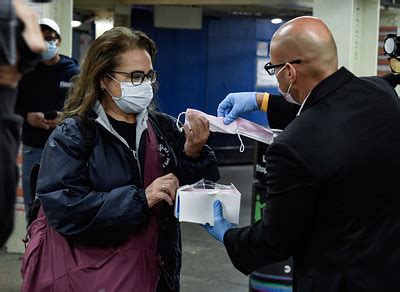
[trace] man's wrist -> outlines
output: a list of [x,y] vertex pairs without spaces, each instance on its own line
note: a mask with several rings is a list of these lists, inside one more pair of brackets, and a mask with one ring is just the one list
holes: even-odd
[[256,93],[256,101],[258,109],[260,109],[261,108],[263,99],[264,93]]
[[264,112],[266,112],[268,107],[269,95],[269,93],[265,92],[263,93],[256,93],[256,101],[258,108],[259,109]]
[[227,228],[225,230],[223,233],[220,241],[224,244],[224,238],[228,231],[234,227],[234,226],[233,224],[229,224],[231,225]]
[[268,106],[269,97],[269,93],[265,92],[266,93],[257,93],[257,104],[259,109],[264,112],[267,112]]
[[182,152],[184,153],[184,155],[190,159],[196,159],[200,157],[203,151],[203,149],[202,149],[198,152],[190,152],[184,149]]

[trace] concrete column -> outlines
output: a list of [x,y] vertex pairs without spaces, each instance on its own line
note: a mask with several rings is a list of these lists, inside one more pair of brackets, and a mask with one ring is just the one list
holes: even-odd
[[104,10],[100,10],[102,11],[97,11],[95,14],[95,36],[96,38],[103,34],[106,31],[114,27],[114,14],[112,11]]
[[380,26],[397,26],[398,28],[397,34],[398,33],[399,35],[400,31],[400,8],[386,8],[382,10],[381,9],[380,20]]
[[376,75],[377,71],[378,45],[380,0],[314,0],[313,15],[323,20],[328,26],[332,32],[338,48],[339,66],[344,66],[359,76],[372,75]]
[[114,26],[118,26],[131,27],[131,5],[114,4]]
[[60,49],[60,53],[68,56],[72,56],[72,31],[71,22],[73,18],[73,0],[60,0],[58,1],[53,1],[49,3],[38,4],[40,17],[50,18],[56,21],[60,28],[61,32],[62,39],[62,43]]
[[120,26],[131,27],[131,5],[127,4],[128,5],[114,4],[113,9],[105,10],[98,10],[95,14],[95,32],[96,38],[102,34],[106,31],[116,26]]

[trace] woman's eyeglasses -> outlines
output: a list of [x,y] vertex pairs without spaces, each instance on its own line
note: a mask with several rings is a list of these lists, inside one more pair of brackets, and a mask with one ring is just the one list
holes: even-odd
[[153,70],[151,70],[146,74],[142,71],[125,72],[119,71],[111,71],[112,73],[116,73],[125,75],[130,77],[132,84],[136,86],[140,85],[145,79],[149,80],[152,84],[156,82],[157,78],[157,72]]

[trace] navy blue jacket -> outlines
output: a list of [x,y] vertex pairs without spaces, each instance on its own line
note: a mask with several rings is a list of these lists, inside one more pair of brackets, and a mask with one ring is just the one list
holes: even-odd
[[[97,120],[93,122],[95,130],[94,146],[91,151],[89,159],[85,158],[85,146],[87,142],[81,133],[75,119],[68,118],[53,131],[44,149],[37,187],[37,192],[50,225],[61,234],[69,238],[93,244],[118,244],[134,232],[145,225],[149,210],[137,161],[131,150],[111,131],[98,122],[100,117],[96,116]],[[174,118],[163,114],[163,127],[157,125],[151,120],[160,144],[164,173],[174,173],[178,178],[181,185],[194,183],[203,178],[215,181],[220,178],[215,155],[208,146],[204,147],[200,157],[195,159],[187,157],[183,151],[185,139],[184,134],[178,131]],[[173,208],[163,202],[158,247],[158,252],[164,262],[164,267],[171,281],[170,286],[174,286],[174,291],[179,291],[179,275],[181,264],[181,241],[179,223],[173,215]],[[143,165],[145,145],[146,129],[141,136],[137,153],[141,170]],[[165,277],[161,277],[158,291],[170,291],[165,281]],[[160,128],[170,130],[161,132]]]
[[71,85],[71,78],[79,73],[79,67],[76,60],[60,54],[60,59],[58,63],[50,66],[46,65],[41,61],[32,72],[23,76],[18,86],[18,94],[16,108],[16,113],[20,114],[25,120],[23,125],[22,138],[24,144],[34,147],[43,148],[50,134],[53,129],[47,130],[31,126],[26,120],[26,116],[28,112],[38,112],[61,111],[69,89]]

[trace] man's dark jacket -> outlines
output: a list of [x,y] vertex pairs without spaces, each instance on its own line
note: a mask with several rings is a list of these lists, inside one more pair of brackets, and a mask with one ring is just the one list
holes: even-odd
[[293,283],[295,292],[352,292],[399,291],[400,239],[400,182],[397,171],[400,167],[400,106],[397,95],[387,82],[378,77],[358,78],[343,67],[314,87],[300,114],[285,129],[268,149],[266,155],[268,204],[262,219],[252,226],[243,228],[234,228],[227,231],[224,237],[225,246],[235,267],[246,274],[264,265],[285,260],[292,256],[294,260],[294,278]]

